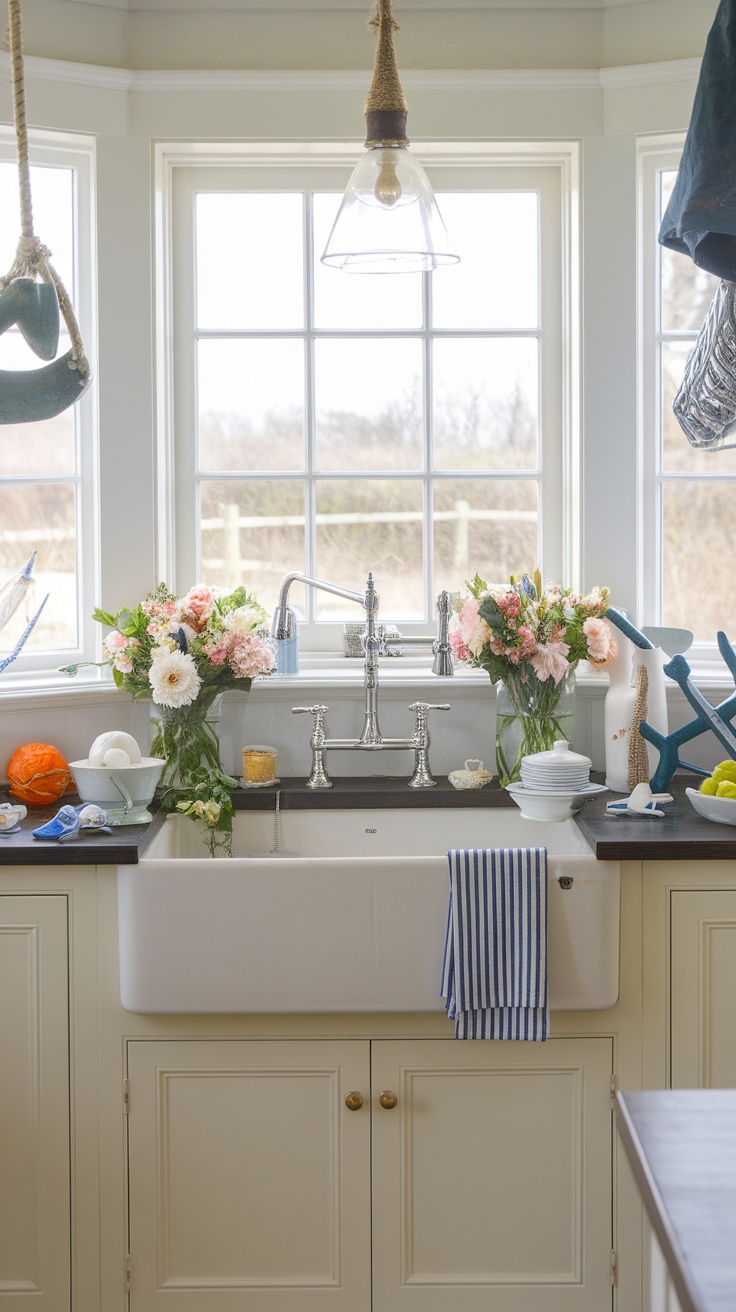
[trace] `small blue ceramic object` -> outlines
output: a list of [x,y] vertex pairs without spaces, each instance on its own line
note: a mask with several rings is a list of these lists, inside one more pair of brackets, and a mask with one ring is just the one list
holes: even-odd
[[107,813],[95,804],[83,803],[75,806],[68,804],[62,806],[52,820],[32,831],[34,837],[55,839],[59,841],[72,837],[81,831],[88,830],[111,832],[107,822]]
[[81,827],[81,820],[74,806],[68,804],[61,807],[55,816],[45,824],[32,831],[34,837],[38,838],[62,840],[75,835]]

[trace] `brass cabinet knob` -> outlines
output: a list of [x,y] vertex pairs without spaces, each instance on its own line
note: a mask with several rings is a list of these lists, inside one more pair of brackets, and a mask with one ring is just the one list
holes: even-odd
[[389,1110],[396,1107],[398,1100],[397,1095],[391,1091],[384,1091],[379,1097],[379,1104],[385,1109]]
[[363,1105],[363,1098],[359,1091],[352,1091],[347,1094],[344,1101],[347,1108],[352,1111],[358,1111]]

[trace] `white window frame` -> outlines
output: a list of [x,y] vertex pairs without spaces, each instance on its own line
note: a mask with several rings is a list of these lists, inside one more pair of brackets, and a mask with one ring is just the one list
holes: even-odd
[[[579,145],[575,142],[513,143],[422,143],[412,148],[429,172],[499,167],[506,169],[548,168],[555,171],[559,187],[560,213],[555,257],[560,266],[559,313],[556,378],[544,388],[540,463],[546,504],[540,504],[540,534],[545,574],[580,587],[582,539],[580,411],[580,218]],[[177,470],[177,416],[190,434],[194,431],[194,414],[177,387],[176,344],[178,334],[191,334],[192,320],[177,320],[173,295],[176,209],[173,195],[179,170],[213,171],[228,169],[276,170],[339,169],[342,187],[360,154],[360,147],[334,143],[305,144],[160,142],[154,147],[155,213],[155,297],[157,404],[156,408],[157,514],[156,534],[159,576],[173,581],[176,589],[191,585],[196,553],[186,548],[192,537],[192,479],[185,467],[185,453]],[[340,625],[300,626],[304,650],[337,649]],[[424,626],[405,625],[401,629],[420,632]],[[550,242],[549,234],[543,231],[540,240]]]
[[[77,646],[47,652],[24,652],[2,673],[4,691],[34,684],[34,676],[42,677],[64,665],[98,659],[99,627],[91,618],[98,601],[100,582],[100,536],[97,391],[94,375],[97,353],[96,328],[96,248],[94,210],[95,182],[95,140],[91,136],[48,130],[28,129],[30,165],[48,165],[71,169],[73,180],[74,273],[72,286],[67,286],[75,311],[86,353],[93,370],[93,382],[75,407],[76,474],[64,481],[76,487]],[[14,162],[16,158],[15,134],[11,127],[0,126],[0,159]],[[56,481],[38,476],[33,482]],[[37,232],[43,242],[45,233]],[[18,482],[29,481],[19,476]]]
[[[668,478],[662,467],[663,405],[660,358],[661,344],[665,340],[660,321],[660,247],[658,241],[659,219],[659,176],[662,171],[678,169],[686,133],[674,132],[643,137],[638,140],[638,310],[639,336],[637,515],[640,561],[637,602],[639,614],[646,615],[649,623],[661,625],[663,610],[663,490]],[[715,641],[694,643],[688,652],[688,662],[699,667],[702,673],[717,675],[722,668]]]

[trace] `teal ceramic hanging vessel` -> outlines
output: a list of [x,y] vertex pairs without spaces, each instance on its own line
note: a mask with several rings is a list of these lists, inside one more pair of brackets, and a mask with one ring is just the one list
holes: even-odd
[[[91,375],[74,312],[63,282],[49,260],[50,253],[34,233],[25,106],[20,0],[9,0],[9,24],[15,124],[20,193],[21,235],[13,265],[5,278],[0,279],[0,334],[15,326],[38,359],[52,362],[39,369],[19,370],[0,370],[0,424],[15,424],[53,418],[76,402],[90,384]],[[60,313],[64,318],[71,342],[69,352],[55,360],[59,339]]]

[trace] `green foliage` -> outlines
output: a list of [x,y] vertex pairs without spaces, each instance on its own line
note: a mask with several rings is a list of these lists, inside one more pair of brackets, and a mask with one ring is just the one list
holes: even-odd
[[234,811],[231,793],[237,781],[224,773],[219,766],[214,768],[199,766],[191,770],[184,778],[181,784],[169,789],[162,800],[163,808],[170,811],[176,810],[204,828],[211,856],[230,855]]

